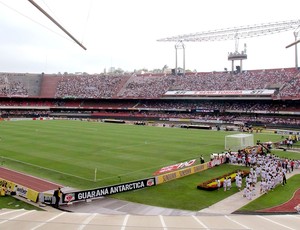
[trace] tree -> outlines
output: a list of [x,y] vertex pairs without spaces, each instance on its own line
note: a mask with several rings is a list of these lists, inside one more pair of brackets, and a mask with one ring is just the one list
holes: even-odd
[[169,68],[168,65],[164,65],[162,69],[162,72],[164,72]]
[[153,69],[152,72],[155,73],[161,73],[163,71],[160,69]]
[[119,74],[124,73],[124,70],[120,68],[117,68],[113,73]]

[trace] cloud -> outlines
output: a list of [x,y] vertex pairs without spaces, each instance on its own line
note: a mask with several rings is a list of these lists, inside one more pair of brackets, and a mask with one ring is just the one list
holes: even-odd
[[[174,43],[156,42],[159,38],[203,31],[270,22],[297,19],[299,14],[297,7],[290,7],[299,3],[295,0],[290,0],[288,4],[278,0],[271,1],[245,0],[242,5],[239,0],[214,0],[210,1],[188,0],[154,0],[150,1],[130,0],[112,0],[108,1],[82,0],[35,0],[41,6],[70,32],[73,36],[87,47],[87,51],[84,51],[47,18],[27,1],[20,0],[10,1],[3,1],[0,10],[0,67],[0,71],[21,72],[69,72],[82,71],[91,73],[100,72],[112,66],[130,71],[144,67],[149,69],[160,68],[166,64],[170,67],[175,67],[175,52]],[[239,48],[243,50],[243,44],[248,43],[248,60],[243,63],[246,69],[290,67],[294,65],[294,53],[293,48],[285,49],[286,45],[294,41],[292,30],[288,32],[269,36],[240,40]],[[227,61],[227,53],[234,50],[234,41],[225,41],[223,42],[186,43],[186,68],[193,70],[204,71],[223,70],[224,67],[231,68],[231,63]]]

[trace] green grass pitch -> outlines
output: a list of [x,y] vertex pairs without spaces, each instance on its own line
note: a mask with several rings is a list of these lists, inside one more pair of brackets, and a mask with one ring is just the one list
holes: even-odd
[[[155,127],[91,122],[56,120],[48,121],[27,121],[5,122],[0,123],[1,135],[0,151],[1,163],[10,167],[37,175],[71,186],[82,188],[89,188],[149,177],[161,167],[196,158],[198,160],[202,153],[207,161],[212,152],[224,152],[224,139],[227,132]],[[278,135],[260,135],[260,141],[268,140],[272,137],[278,139]]]
[[[0,163],[4,166],[21,171],[68,186],[80,189],[85,189],[99,187],[151,177],[155,171],[162,167],[192,159],[197,159],[197,164],[202,154],[207,162],[211,153],[221,153],[224,149],[225,136],[233,132],[156,127],[148,126],[140,126],[69,120],[48,120],[46,121],[19,121],[13,122],[1,121],[0,126]],[[173,208],[179,208],[189,210],[199,210],[216,202],[236,192],[233,190],[227,193],[215,194],[211,192],[201,191],[196,189],[197,184],[238,168],[237,166],[224,165],[219,167],[144,190],[113,195],[115,197],[136,202]],[[277,141],[281,139],[280,135],[269,133],[257,133],[254,138],[263,141]],[[276,155],[299,159],[299,154],[294,154],[289,152],[275,151]]]

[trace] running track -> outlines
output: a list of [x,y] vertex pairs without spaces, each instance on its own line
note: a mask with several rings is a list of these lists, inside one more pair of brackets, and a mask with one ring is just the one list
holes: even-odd
[[38,192],[45,192],[51,190],[57,189],[58,187],[62,187],[61,185],[35,177],[27,175],[26,174],[15,171],[2,167],[0,167],[0,178],[13,182],[20,185],[34,190]]

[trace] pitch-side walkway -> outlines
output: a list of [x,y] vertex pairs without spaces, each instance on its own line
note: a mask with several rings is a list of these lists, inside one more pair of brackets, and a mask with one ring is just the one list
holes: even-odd
[[[215,204],[208,207],[197,212],[188,211],[184,210],[172,209],[158,207],[140,204],[109,198],[104,198],[98,199],[88,203],[84,202],[75,203],[71,205],[67,206],[62,206],[62,209],[66,211],[86,213],[118,214],[146,215],[153,215],[186,216],[193,215],[197,216],[202,215],[229,215],[260,196],[259,191],[259,186],[257,183],[256,188],[257,194],[251,201],[242,196],[242,192],[239,192]],[[300,169],[296,169],[291,173],[287,174],[287,179],[296,174],[300,174]],[[224,192],[221,189],[220,192]]]
[[[227,229],[238,230],[260,230],[265,229],[280,230],[284,229],[295,230],[299,229],[300,215],[270,215],[266,216],[258,215],[246,215],[230,214],[250,201],[243,197],[240,192],[230,197],[199,212],[192,212],[148,206],[113,199],[105,198],[86,203],[82,202],[68,206],[73,209],[74,213],[64,212],[47,206],[48,212],[31,210],[29,211],[21,209],[14,210],[0,209],[0,229],[21,230],[37,230],[42,229],[46,230],[61,229],[69,229],[86,230],[99,229],[122,230],[147,230],[151,229],[156,230],[190,230],[194,229],[217,230]],[[288,174],[288,178],[295,174],[300,173],[300,169],[298,169],[291,174]],[[255,198],[260,196],[258,194]]]
[[[242,192],[239,192],[221,201],[210,206],[209,207],[199,211],[199,213],[213,214],[217,214],[226,215],[231,214],[252,201],[257,198],[263,195],[259,193],[260,188],[258,182],[256,185],[256,196],[253,197],[252,200],[249,200],[243,196]],[[300,169],[295,169],[292,173],[288,173],[287,175],[287,179],[296,174],[300,174]]]

